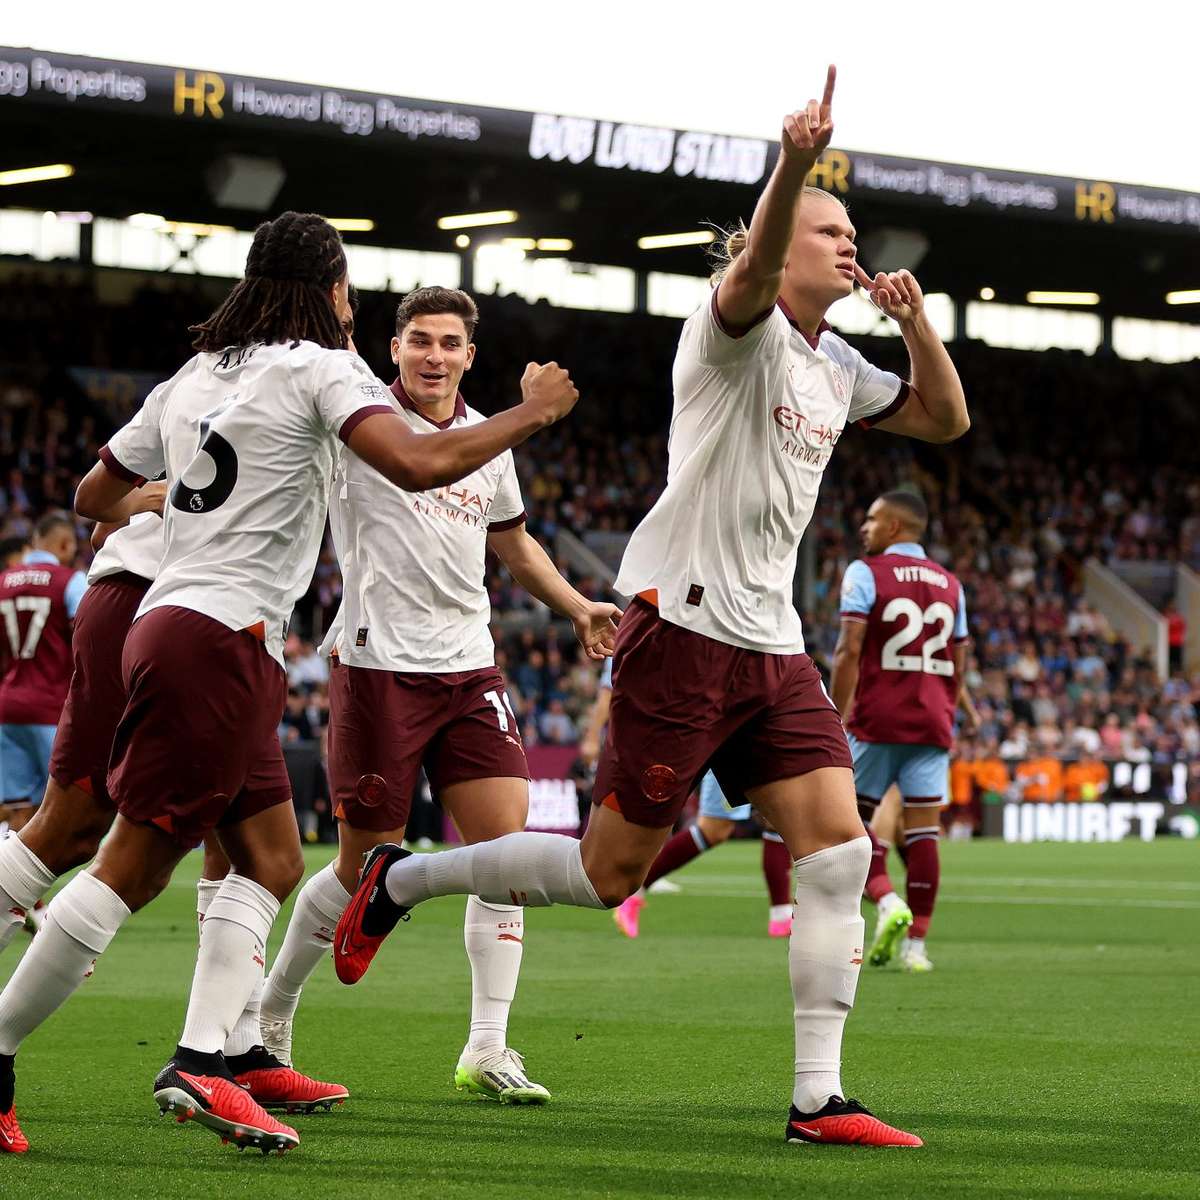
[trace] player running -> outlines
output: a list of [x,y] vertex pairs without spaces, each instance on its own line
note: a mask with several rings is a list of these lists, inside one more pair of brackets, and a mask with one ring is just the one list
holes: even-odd
[[[699,793],[699,811],[696,821],[673,835],[662,848],[650,868],[642,887],[613,910],[614,921],[620,931],[631,939],[639,937],[641,909],[646,905],[646,894],[654,884],[702,854],[731,840],[738,822],[752,820],[752,806],[748,803],[731,808],[713,772],[708,772],[701,781]],[[768,936],[774,938],[790,937],[792,924],[791,885],[792,859],[780,835],[771,830],[762,830],[762,869],[769,897]]]
[[[903,490],[883,494],[871,504],[859,535],[867,557],[850,563],[842,580],[840,633],[834,655],[831,695],[848,728],[860,816],[867,825],[874,852],[866,894],[878,904],[877,930],[867,955],[873,965],[886,965],[908,930],[899,958],[906,971],[925,972],[933,969],[924,945],[938,889],[940,812],[946,796],[955,709],[961,707],[972,728],[978,723],[964,677],[968,632],[964,590],[955,575],[929,559],[920,543],[928,524],[928,510],[920,497]],[[871,818],[891,785],[898,785],[902,802],[908,905],[893,892],[886,870],[886,850],[870,830]]]
[[194,329],[196,354],[173,378],[152,391],[139,413],[113,437],[76,494],[79,515],[100,520],[144,478],[166,473],[165,554],[125,643],[122,662],[128,697],[113,746],[107,785],[119,814],[94,866],[74,877],[48,907],[46,923],[0,998],[0,1109],[15,1130],[13,1062],[20,1042],[72,994],[129,914],[156,897],[187,850],[216,828],[232,866],[205,914],[187,1016],[177,1051],[155,1082],[155,1100],[183,1120],[194,1118],[231,1141],[282,1151],[299,1143],[296,1131],[272,1118],[235,1081],[220,1053],[256,985],[272,920],[304,870],[291,793],[276,730],[285,704],[282,638],[295,601],[308,585],[322,538],[338,438],[398,486],[419,490],[460,478],[568,412],[578,397],[565,372],[553,365],[526,369],[523,403],[478,426],[417,439],[396,414],[364,362],[346,351],[347,262],[337,231],[316,215],[286,213],[256,230],[243,279],[209,320]]
[[[341,452],[335,473],[330,517],[343,575],[343,603],[320,652],[332,655],[328,768],[340,839],[337,859],[305,882],[271,972],[261,1011],[266,1044],[282,1061],[291,1063],[292,1026],[302,987],[329,949],[334,929],[352,895],[364,854],[382,842],[401,842],[422,766],[437,798],[469,844],[524,829],[528,808],[528,769],[517,722],[496,664],[485,575],[485,551],[495,552],[519,585],[571,621],[590,658],[611,653],[617,607],[588,601],[563,579],[542,547],[525,530],[525,514],[512,454],[507,451],[451,486],[423,492],[397,490],[348,449]],[[505,1103],[540,1104],[550,1100],[548,1089],[527,1077],[521,1057],[506,1045],[507,1022],[523,953],[523,907],[469,897],[464,932],[473,981],[470,1037],[453,1074],[458,1089]],[[459,386],[475,357],[476,304],[466,292],[432,286],[411,292],[399,305],[391,353],[399,374],[391,386],[392,406],[415,435],[477,426],[484,419],[464,402]]]
[[[7,819],[11,831],[22,829],[43,797],[48,776],[51,749],[70,683],[72,624],[86,587],[86,576],[74,567],[77,544],[74,522],[63,513],[49,513],[37,522],[31,549],[16,566],[0,572],[0,616],[3,620],[8,663],[0,683],[0,819]],[[13,914],[6,912],[0,925],[0,937]]]
[[[798,615],[790,603],[798,544],[812,514],[824,468],[844,428],[853,422],[942,443],[963,434],[969,423],[958,375],[924,311],[922,291],[909,272],[870,278],[856,262],[855,231],[841,203],[804,183],[832,133],[833,68],[822,101],[786,117],[781,154],[749,227],[730,236],[727,263],[711,300],[684,324],[674,368],[675,395],[666,490],[632,536],[615,586],[620,593],[637,596],[622,620],[616,646],[609,734],[598,771],[592,816],[582,842],[552,834],[521,833],[437,854],[411,855],[398,846],[378,848],[367,858],[359,886],[335,933],[335,968],[346,983],[357,980],[400,917],[432,895],[475,894],[487,901],[613,907],[637,890],[692,789],[710,765],[733,803],[748,801],[780,832],[794,860],[795,905],[789,957],[795,1014],[795,1080],[786,1138],[824,1144],[921,1145],[919,1138],[883,1124],[842,1091],[839,1050],[864,951],[860,901],[871,849],[857,811],[851,760],[842,724],[804,647]],[[911,359],[912,385],[872,366],[823,323],[827,307],[851,292],[857,276],[882,312],[897,320]]]

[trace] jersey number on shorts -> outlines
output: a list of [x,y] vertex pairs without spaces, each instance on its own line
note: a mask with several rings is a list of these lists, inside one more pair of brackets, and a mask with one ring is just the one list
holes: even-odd
[[[935,657],[949,642],[955,619],[955,611],[943,601],[934,602],[924,610],[914,601],[906,597],[895,597],[885,607],[880,618],[886,623],[902,619],[907,623],[885,642],[882,649],[882,667],[886,670],[920,672],[940,676],[952,676],[955,664],[949,659]],[[919,638],[924,626],[939,623],[942,627],[922,645],[920,654],[903,654],[898,652]]]
[[484,697],[493,707],[496,711],[499,727],[504,732],[509,731],[509,717],[511,716],[514,727],[518,724],[506,692],[499,695],[495,690],[484,693]]
[[[201,513],[212,511],[227,501],[233,490],[238,476],[238,459],[234,448],[224,437],[210,429],[210,422],[204,419],[200,426],[201,441],[196,456],[182,474],[169,495],[173,507],[184,512]],[[215,475],[206,486],[197,488],[186,484],[185,479],[188,472],[197,466],[198,459],[206,453],[215,465]]]
[[[44,596],[19,596],[0,600],[0,613],[2,613],[9,643],[14,657],[27,660],[33,658],[52,606],[51,598]],[[21,642],[18,613],[30,611],[31,617],[23,642]]]

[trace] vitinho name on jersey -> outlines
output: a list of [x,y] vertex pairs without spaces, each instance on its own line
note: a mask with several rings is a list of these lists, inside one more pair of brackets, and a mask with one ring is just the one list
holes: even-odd
[[924,566],[912,565],[893,567],[893,571],[898,582],[903,583],[925,583],[942,588],[946,588],[950,585],[947,576],[940,572]]

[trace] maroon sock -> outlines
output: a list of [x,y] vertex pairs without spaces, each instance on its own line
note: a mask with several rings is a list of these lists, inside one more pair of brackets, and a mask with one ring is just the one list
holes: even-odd
[[886,862],[888,846],[880,841],[868,825],[866,829],[872,845],[871,863],[864,891],[870,901],[877,904],[882,897],[894,891],[887,869]]
[[907,850],[907,899],[914,918],[909,933],[909,937],[922,938],[926,936],[933,911],[940,878],[940,866],[937,833],[920,831],[906,836]]
[[792,880],[793,862],[790,852],[782,842],[764,836],[762,840],[762,867],[769,895],[769,901],[772,906],[791,905],[793,898]]
[[693,825],[687,827],[673,835],[663,846],[650,868],[643,886],[648,886],[660,878],[678,869],[710,848],[699,828]]

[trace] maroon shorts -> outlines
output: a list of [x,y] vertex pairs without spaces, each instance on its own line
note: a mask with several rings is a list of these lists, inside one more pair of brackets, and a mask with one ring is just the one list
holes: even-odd
[[692,789],[707,770],[712,768],[731,807],[744,803],[747,790],[825,767],[853,768],[844,728],[809,655],[773,655],[731,646],[663,620],[655,607],[637,598],[620,621],[613,662],[613,690],[607,738],[594,784],[594,802],[613,808],[634,824],[658,829],[675,824]]
[[153,609],[134,623],[125,641],[122,664],[128,699],[114,736],[107,782],[110,795],[125,819],[158,826],[184,844],[195,845],[217,826],[234,824],[276,805],[291,802],[291,789],[277,732],[285,705],[287,685],[284,671],[252,633],[234,630],[193,610],[172,606]]
[[103,802],[109,800],[106,778],[114,734],[127,700],[121,665],[123,646],[138,607],[151,582],[133,573],[123,572],[102,578],[85,589],[73,623],[72,644],[73,671],[68,696],[59,722],[50,761],[50,775],[61,787],[78,786]]
[[495,667],[447,674],[404,673],[335,664],[331,670],[328,763],[335,815],[357,829],[382,833],[406,825],[420,770],[424,767],[434,795],[457,782],[500,777],[530,778],[516,718],[508,704],[503,676]]

